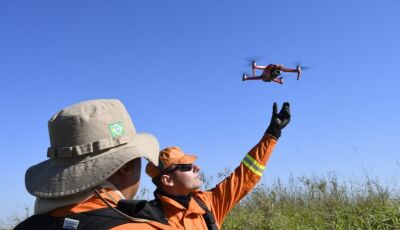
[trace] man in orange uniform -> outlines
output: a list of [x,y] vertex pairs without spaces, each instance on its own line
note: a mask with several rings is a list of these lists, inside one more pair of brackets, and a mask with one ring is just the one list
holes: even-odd
[[238,202],[248,193],[252,190],[261,177],[266,164],[275,146],[277,140],[281,134],[281,130],[290,122],[290,105],[286,101],[278,114],[277,110],[277,106],[274,102],[272,118],[270,124],[260,142],[254,147],[250,151],[244,158],[241,163],[230,176],[225,179],[214,188],[208,191],[200,191],[201,183],[199,172],[200,167],[193,163],[198,157],[184,154],[178,147],[168,147],[160,152],[158,167],[150,161],[146,167],[146,173],[151,177],[153,182],[157,187],[155,194],[155,201],[157,206],[162,210],[171,226],[180,229],[220,229],[224,219],[229,212],[234,206]]
[[[73,229],[171,229],[163,216],[139,202],[135,207],[135,201],[124,200],[133,198],[139,187],[141,168],[141,156],[154,163],[158,163],[159,147],[157,139],[150,134],[142,133],[137,133],[129,115],[122,103],[118,100],[101,99],[82,102],[63,109],[52,117],[48,123],[51,145],[46,153],[49,159],[29,168],[26,173],[25,182],[28,192],[36,197],[34,215],[18,225],[15,229]],[[130,208],[136,211],[129,211],[129,216],[123,212]]]

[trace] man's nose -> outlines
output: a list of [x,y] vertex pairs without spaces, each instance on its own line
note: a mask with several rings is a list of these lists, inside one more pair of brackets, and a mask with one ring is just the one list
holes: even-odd
[[197,165],[194,164],[193,167],[193,171],[196,172],[200,171],[201,168]]

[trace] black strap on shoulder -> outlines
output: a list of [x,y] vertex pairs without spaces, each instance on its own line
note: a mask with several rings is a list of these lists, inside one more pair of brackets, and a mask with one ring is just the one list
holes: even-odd
[[164,224],[168,224],[168,220],[165,216],[162,210],[161,206],[159,206],[159,202],[156,202],[156,200],[149,201],[143,200],[120,200],[117,205],[117,209],[130,216],[132,216],[138,218],[151,220]]
[[106,230],[124,224],[131,222],[120,215],[113,210],[108,208],[104,208],[86,212],[84,212],[64,217],[53,217],[48,214],[44,214],[36,215],[32,216],[15,227],[14,230],[38,229],[45,230],[59,230],[57,229],[79,230],[83,229],[88,230]]
[[204,202],[197,197],[195,196],[193,196],[193,198],[198,204],[205,212],[205,214],[203,214],[203,218],[204,218],[208,229],[211,230],[218,230],[218,226],[217,226],[214,214],[212,213]]

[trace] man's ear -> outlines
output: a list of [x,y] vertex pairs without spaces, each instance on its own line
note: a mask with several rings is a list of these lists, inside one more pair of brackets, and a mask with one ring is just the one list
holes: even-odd
[[119,169],[118,172],[123,175],[129,175],[131,172],[131,164],[127,163],[129,164],[126,164]]
[[140,176],[140,171],[141,163],[140,158],[139,158],[131,161],[122,166],[118,171],[118,173],[123,174],[121,175],[127,176],[131,175],[133,173],[138,173],[136,172],[135,172],[134,168],[138,168],[139,170],[139,174]]
[[172,177],[169,175],[165,174],[161,176],[160,181],[162,185],[168,187],[172,187],[174,184]]

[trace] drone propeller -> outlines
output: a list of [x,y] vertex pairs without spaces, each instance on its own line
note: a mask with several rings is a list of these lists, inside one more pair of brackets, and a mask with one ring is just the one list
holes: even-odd
[[294,62],[292,63],[291,64],[297,67],[298,66],[302,67],[301,68],[301,70],[307,70],[312,68],[309,66],[305,66],[300,63],[302,62]]
[[246,72],[242,74],[242,81],[248,80],[247,79],[251,76],[253,76]]
[[308,70],[312,68],[312,67],[300,65],[298,65],[302,67],[300,68],[303,70]]
[[304,66],[300,64],[302,63],[298,61],[294,63],[293,64],[295,65],[298,72],[297,76],[297,80],[299,80],[301,75],[301,73],[303,70],[307,70],[312,68],[308,66]]
[[258,61],[263,58],[259,56],[249,56],[251,57],[247,57],[246,60],[250,62],[254,61]]
[[247,64],[244,66],[248,67],[249,66],[253,66],[253,64],[263,58],[259,57],[260,56],[250,56],[252,57],[248,57],[246,58]]

